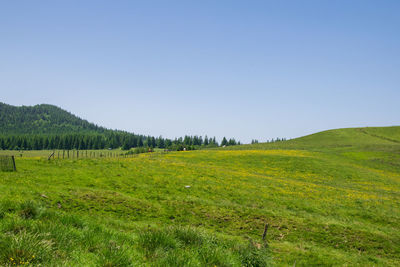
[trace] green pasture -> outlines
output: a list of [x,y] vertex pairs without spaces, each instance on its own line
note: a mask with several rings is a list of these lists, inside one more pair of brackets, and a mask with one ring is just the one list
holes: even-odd
[[[285,142],[239,146],[225,149],[162,153],[145,153],[132,158],[91,158],[46,160],[46,152],[28,152],[39,154],[31,157],[16,157],[17,172],[0,172],[0,265],[11,266],[16,262],[21,265],[66,266],[313,266],[400,266],[400,141],[399,128],[344,129],[325,132]],[[267,223],[268,229],[265,240],[261,238]]]

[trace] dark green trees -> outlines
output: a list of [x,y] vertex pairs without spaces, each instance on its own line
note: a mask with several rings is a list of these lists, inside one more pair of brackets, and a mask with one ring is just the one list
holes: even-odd
[[222,141],[221,142],[221,146],[226,146],[228,143],[227,139],[225,138],[227,137],[223,137]]
[[[0,149],[19,150],[28,150],[61,149],[69,150],[74,149],[86,150],[87,149],[112,149],[121,148],[127,150],[138,147],[167,149],[172,150],[187,150],[198,149],[206,147],[215,147],[219,145],[214,136],[213,138],[198,136],[185,136],[172,140],[161,136],[157,137],[139,135],[122,131],[107,129],[96,125],[80,118],[56,106],[43,104],[44,105],[28,106],[18,107],[0,103]],[[225,136],[221,145],[235,145],[236,141],[231,138],[228,142]]]
[[[156,138],[149,136],[137,135],[124,132],[114,132],[111,134],[73,134],[51,135],[40,134],[38,135],[0,135],[0,149],[7,150],[24,150],[63,149],[67,150],[76,149],[84,150],[88,149],[93,150],[99,149],[120,148],[127,150],[138,147],[145,147],[166,149],[173,150],[182,150],[186,147],[186,150],[198,149],[208,147],[217,147],[218,143],[215,138],[211,138],[205,137],[204,139],[200,136],[186,136],[183,138],[177,138],[173,140],[165,138],[161,136]],[[227,140],[224,136],[221,146],[237,145],[239,143],[232,139]]]

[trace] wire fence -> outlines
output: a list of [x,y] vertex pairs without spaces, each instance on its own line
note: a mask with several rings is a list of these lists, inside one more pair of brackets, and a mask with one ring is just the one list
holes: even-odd
[[16,168],[14,156],[0,156],[0,171],[16,171]]
[[[107,158],[112,159],[133,158],[137,157],[141,154],[146,154],[152,157],[158,154],[164,154],[172,152],[166,149],[154,151],[153,149],[147,148],[140,148],[127,151],[123,151],[91,150],[56,150],[48,151],[50,150],[30,151],[17,151],[15,156],[17,159],[22,158],[39,158],[51,160],[74,159],[84,159]],[[11,169],[15,164],[14,153],[10,153],[13,151],[4,151],[0,150],[0,170],[13,170]]]
[[127,153],[108,152],[106,151],[99,151],[77,150],[54,150],[48,157],[48,159],[69,159],[90,158],[123,158],[132,157],[135,155],[131,155]]

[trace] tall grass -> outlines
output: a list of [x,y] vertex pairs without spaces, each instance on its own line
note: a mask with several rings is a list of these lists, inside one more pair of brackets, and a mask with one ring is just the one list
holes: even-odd
[[219,239],[202,231],[185,227],[145,228],[135,233],[125,233],[105,228],[97,223],[57,211],[48,210],[38,203],[30,201],[19,203],[5,201],[0,204],[2,215],[0,222],[0,266],[27,265],[34,266],[38,265],[49,266],[135,266],[147,263],[156,266],[266,266],[270,264],[269,251],[267,247],[259,248],[252,246],[239,245],[235,242]]
[[149,260],[167,266],[269,266],[271,263],[270,253],[267,245],[257,246],[253,244],[245,245],[236,242],[232,240],[226,240],[222,241],[201,231],[193,229],[189,227],[170,227],[162,230],[156,229],[151,229],[140,234],[138,240],[138,245]]

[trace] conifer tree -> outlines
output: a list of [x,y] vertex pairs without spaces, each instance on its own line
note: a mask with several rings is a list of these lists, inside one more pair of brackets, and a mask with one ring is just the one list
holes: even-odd
[[227,137],[223,137],[222,141],[221,142],[221,146],[226,146],[228,143],[227,139],[225,138]]
[[204,142],[204,146],[208,146],[209,145],[209,141],[207,135],[205,135]]
[[143,147],[144,143],[143,145],[143,138],[140,136],[138,139],[138,147]]

